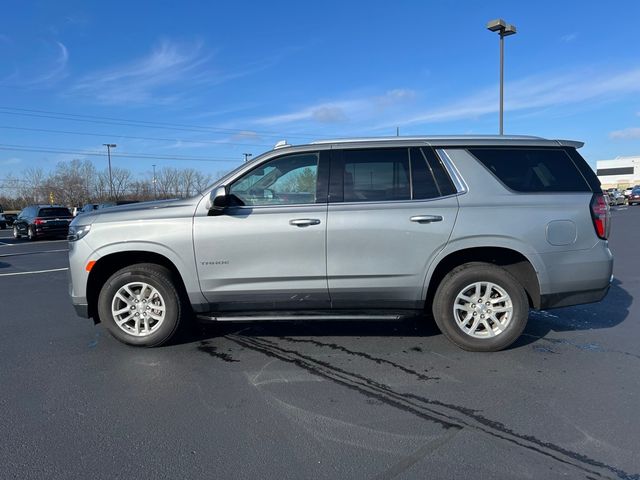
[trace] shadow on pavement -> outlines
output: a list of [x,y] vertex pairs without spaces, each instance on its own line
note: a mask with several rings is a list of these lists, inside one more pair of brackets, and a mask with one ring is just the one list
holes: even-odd
[[629,308],[634,298],[623,288],[620,280],[614,279],[610,289],[605,299],[598,303],[580,305],[544,311],[532,311],[526,328],[519,340],[514,343],[511,348],[516,348],[536,341],[540,338],[544,338],[549,332],[561,332],[600,329],[612,328],[623,322],[629,316]]
[[196,323],[175,342],[179,344],[200,341],[232,334],[238,334],[251,337],[292,337],[301,336],[356,337],[427,337],[441,334],[432,319],[427,317],[416,317],[410,319],[395,321],[287,321]]
[[[172,344],[190,343],[227,335],[240,333],[244,336],[267,337],[323,336],[334,337],[428,337],[441,334],[431,317],[425,316],[398,321],[292,321],[195,323]],[[545,337],[550,332],[557,332],[613,328],[627,318],[632,299],[619,280],[614,279],[609,293],[602,302],[563,308],[547,311],[531,311],[528,323],[523,334],[510,348],[516,348],[527,345]]]

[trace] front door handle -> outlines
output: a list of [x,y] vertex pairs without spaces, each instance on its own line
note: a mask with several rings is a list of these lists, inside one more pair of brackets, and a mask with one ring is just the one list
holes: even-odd
[[289,224],[293,226],[303,227],[320,224],[322,222],[318,219],[315,219],[306,218],[302,219],[293,219],[289,221]]
[[418,216],[414,216],[410,217],[410,221],[420,223],[426,223],[439,222],[443,220],[443,217],[438,215],[416,215]]

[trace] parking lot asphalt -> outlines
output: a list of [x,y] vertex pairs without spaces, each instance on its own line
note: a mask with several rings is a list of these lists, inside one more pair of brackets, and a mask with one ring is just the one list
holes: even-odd
[[640,478],[640,329],[638,325],[640,284],[637,234],[640,230],[640,206],[614,209],[611,247],[615,256],[614,285],[602,303],[532,313],[523,337],[511,348],[500,353],[468,353],[455,348],[427,321],[386,322],[246,323],[198,327],[175,345],[153,349],[129,348],[110,337],[101,326],[76,316],[67,297],[67,242],[12,240],[8,230],[0,231],[0,478],[247,478],[374,478],[378,479],[471,478]]

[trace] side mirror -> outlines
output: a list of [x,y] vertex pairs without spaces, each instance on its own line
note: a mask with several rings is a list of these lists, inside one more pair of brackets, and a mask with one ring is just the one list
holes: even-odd
[[209,210],[211,215],[218,215],[222,214],[224,210],[228,205],[228,198],[225,186],[221,186],[212,191],[210,195],[209,204]]

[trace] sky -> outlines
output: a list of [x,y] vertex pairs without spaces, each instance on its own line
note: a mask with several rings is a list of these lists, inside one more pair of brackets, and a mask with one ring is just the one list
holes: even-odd
[[498,129],[499,36],[486,30],[487,21],[500,17],[517,26],[517,34],[505,39],[505,133],[580,140],[586,143],[581,152],[593,166],[596,160],[640,154],[640,1],[382,1],[263,2],[141,1],[32,1],[4,0],[0,28],[0,180],[10,174],[19,178],[27,167],[53,169],[58,161],[90,158],[101,168],[107,165],[105,143],[115,143],[113,165],[128,168],[141,176],[149,176],[153,165],[195,168],[215,176],[240,164],[246,152],[254,156],[272,148],[279,139],[298,144],[331,137],[395,135],[397,127],[401,135],[459,134],[495,134]]

